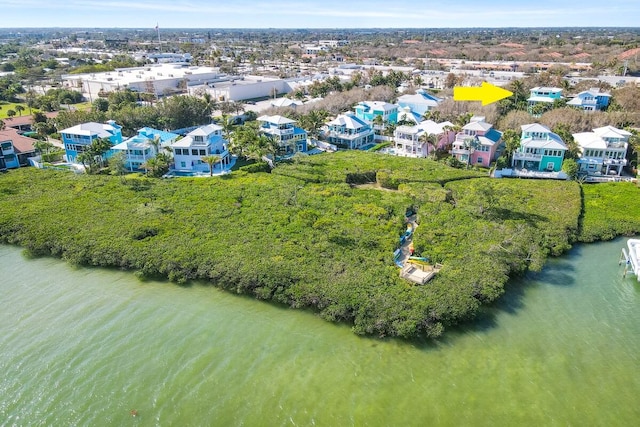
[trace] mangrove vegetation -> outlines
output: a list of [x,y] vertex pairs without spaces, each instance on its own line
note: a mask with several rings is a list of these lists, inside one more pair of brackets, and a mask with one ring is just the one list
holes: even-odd
[[[167,278],[180,284],[199,279],[231,291],[299,308],[311,307],[325,320],[351,323],[355,333],[405,337],[439,336],[447,326],[473,318],[483,304],[492,302],[502,294],[510,276],[541,268],[547,256],[563,254],[575,242],[603,239],[640,232],[639,188],[629,183],[586,185],[568,181],[489,179],[483,171],[450,168],[435,161],[395,157],[363,152],[342,152],[298,157],[273,169],[240,170],[217,178],[154,179],[135,174],[122,176],[90,175],[22,168],[0,176],[0,241],[21,246],[34,256],[52,255],[80,265],[115,267],[134,271],[142,278]],[[416,212],[419,224],[414,237],[416,254],[444,265],[436,277],[422,287],[400,279],[392,256],[406,227],[405,213]]]

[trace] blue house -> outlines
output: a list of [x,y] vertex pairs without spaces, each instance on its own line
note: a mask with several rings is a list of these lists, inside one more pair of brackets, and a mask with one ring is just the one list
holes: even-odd
[[376,116],[381,116],[384,123],[396,124],[398,120],[398,105],[380,101],[364,101],[357,104],[354,109],[357,118],[370,122],[373,122]]
[[529,113],[533,113],[533,107],[537,104],[543,103],[548,105],[552,105],[556,101],[562,99],[562,89],[555,87],[535,87],[530,90],[530,97],[527,99],[528,103],[528,109]]
[[260,123],[261,121],[260,132],[272,137],[276,142],[279,148],[277,154],[280,158],[290,156],[298,152],[303,152],[307,151],[307,132],[303,129],[295,126],[296,121],[287,118],[279,115],[269,116],[265,115],[257,118]]
[[[60,131],[63,143],[65,148],[67,161],[73,163],[80,163],[77,158],[93,141],[99,138],[105,138],[109,140],[113,146],[123,141],[121,130],[121,126],[117,125],[114,120],[110,120],[104,124],[92,122],[80,124]],[[110,157],[113,153],[109,152],[105,154],[105,158]]]
[[442,100],[435,96],[429,94],[425,91],[419,88],[414,95],[403,95],[398,98],[397,103],[402,109],[407,107],[414,113],[422,117],[427,112],[435,108]]
[[28,158],[35,156],[34,139],[20,135],[16,129],[9,128],[4,130],[0,131],[0,171],[28,165]]
[[593,88],[579,93],[574,98],[567,102],[568,106],[576,107],[585,111],[590,111],[603,110],[609,105],[611,94],[605,92],[601,92],[599,88]]
[[125,167],[130,171],[137,171],[142,170],[142,166],[147,160],[156,156],[163,148],[169,147],[180,135],[147,127],[138,130],[138,134],[112,147],[114,153],[125,152]]

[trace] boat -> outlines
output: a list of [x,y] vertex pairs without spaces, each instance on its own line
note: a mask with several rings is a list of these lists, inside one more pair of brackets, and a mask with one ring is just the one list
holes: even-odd
[[619,264],[625,263],[625,267],[623,275],[624,277],[630,271],[635,274],[638,281],[640,281],[640,239],[628,239],[627,244],[627,249],[623,248]]

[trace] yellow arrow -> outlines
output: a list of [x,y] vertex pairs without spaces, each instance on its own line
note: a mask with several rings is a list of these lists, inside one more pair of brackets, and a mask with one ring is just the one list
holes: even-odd
[[454,87],[453,97],[455,101],[481,101],[483,106],[493,103],[505,98],[514,95],[511,91],[501,88],[486,82],[483,82],[481,87]]

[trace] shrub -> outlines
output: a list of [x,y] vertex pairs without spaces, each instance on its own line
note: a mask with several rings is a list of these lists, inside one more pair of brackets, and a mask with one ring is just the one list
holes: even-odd
[[239,170],[249,173],[256,173],[261,172],[270,173],[271,169],[267,162],[259,162],[240,167]]

